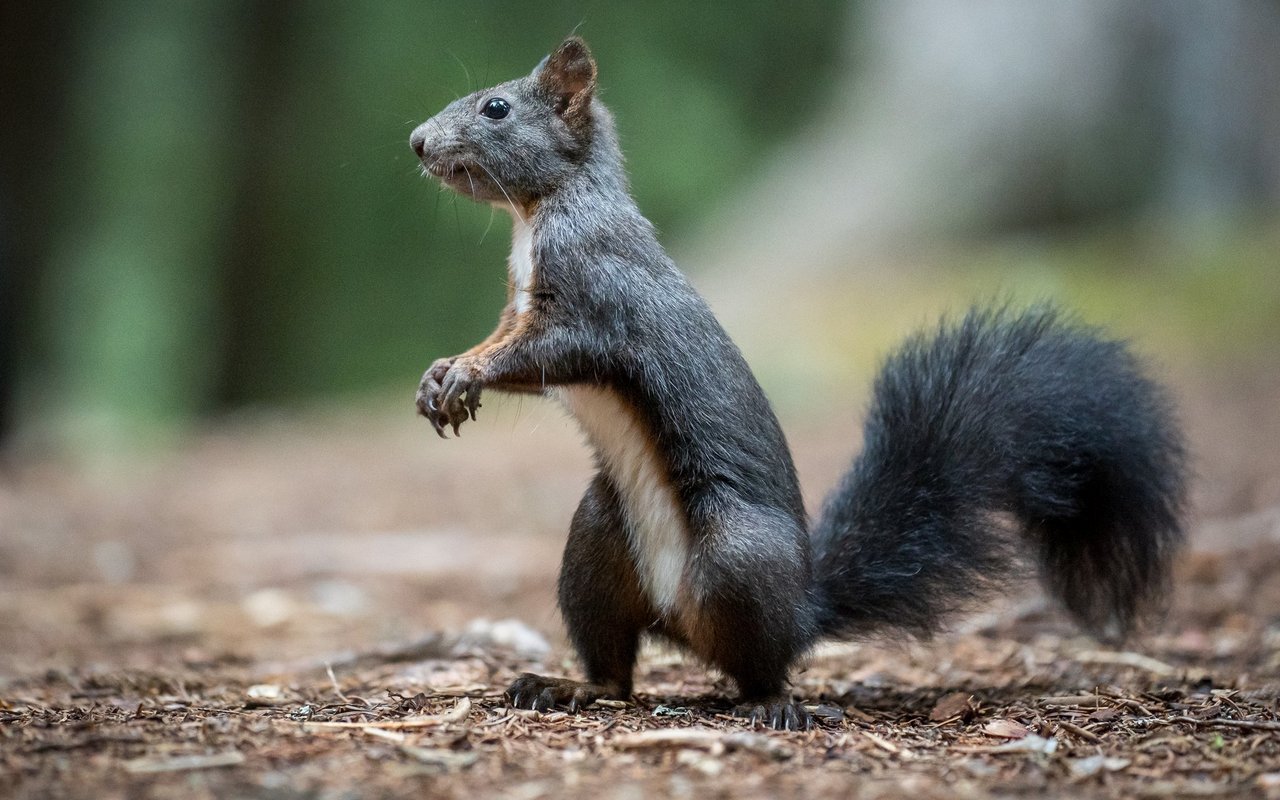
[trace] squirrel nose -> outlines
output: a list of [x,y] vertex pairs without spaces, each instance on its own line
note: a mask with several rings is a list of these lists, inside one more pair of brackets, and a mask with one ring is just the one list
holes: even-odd
[[410,144],[413,150],[417,155],[419,159],[425,158],[425,137],[420,134],[416,133],[411,137]]

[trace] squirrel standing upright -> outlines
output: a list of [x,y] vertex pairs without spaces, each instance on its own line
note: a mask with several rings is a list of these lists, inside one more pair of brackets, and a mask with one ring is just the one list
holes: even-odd
[[573,516],[559,580],[559,603],[587,681],[523,675],[506,692],[515,707],[577,709],[602,697],[629,698],[640,636],[648,632],[676,643],[733,678],[740,693],[738,712],[778,728],[807,727],[810,716],[787,693],[788,668],[819,639],[895,631],[927,635],[951,611],[981,596],[1017,570],[1023,550],[1039,563],[1040,578],[1078,621],[1091,630],[1124,633],[1165,587],[1172,557],[1182,539],[1180,519],[1185,499],[1184,447],[1167,399],[1123,345],[1062,317],[1051,308],[974,310],[930,335],[917,335],[889,358],[877,380],[861,452],[810,530],[789,449],[774,413],[738,349],[666,253],[630,195],[611,115],[595,96],[597,65],[583,40],[570,36],[529,75],[456,100],[413,132],[410,142],[426,171],[460,194],[509,210],[513,220],[509,299],[494,334],[461,355],[436,361],[423,377],[416,404],[442,437],[476,415],[482,389],[551,395],[575,417],[593,448],[599,470]]

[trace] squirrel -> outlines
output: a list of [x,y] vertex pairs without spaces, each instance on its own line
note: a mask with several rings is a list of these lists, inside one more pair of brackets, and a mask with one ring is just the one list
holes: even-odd
[[979,308],[909,339],[881,368],[865,423],[863,448],[811,527],[782,428],[743,356],[670,257],[631,197],[612,116],[597,97],[597,64],[584,40],[571,35],[528,75],[457,99],[413,131],[410,142],[425,172],[462,195],[507,210],[513,219],[509,296],[495,332],[469,351],[433,362],[419,385],[415,404],[442,438],[476,416],[483,390],[547,395],[560,401],[585,433],[599,467],[572,519],[558,582],[558,601],[586,681],[523,674],[505,692],[516,708],[578,710],[600,698],[629,699],[641,635],[662,636],[730,677],[739,691],[734,713],[781,730],[807,728],[812,717],[789,693],[788,671],[818,640],[898,633],[927,636],[952,612],[982,598],[1033,560],[1046,587],[1087,630],[1125,635],[1167,587],[1172,559],[1181,542],[1187,478],[1186,449],[1168,396],[1127,347],[1049,306]]

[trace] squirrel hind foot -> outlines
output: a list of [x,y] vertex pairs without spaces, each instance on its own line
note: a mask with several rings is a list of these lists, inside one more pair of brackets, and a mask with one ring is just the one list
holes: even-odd
[[531,673],[524,673],[509,686],[505,693],[506,698],[513,708],[525,710],[548,711],[558,708],[564,708],[573,713],[583,710],[600,698],[611,697],[617,694],[605,686],[566,679],[541,676]]
[[803,704],[784,699],[774,699],[755,702],[744,702],[733,709],[733,716],[747,719],[753,728],[766,726],[778,731],[800,731],[809,730],[813,725],[813,717]]

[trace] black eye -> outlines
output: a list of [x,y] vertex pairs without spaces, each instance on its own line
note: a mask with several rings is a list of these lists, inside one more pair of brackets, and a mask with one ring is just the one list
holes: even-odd
[[479,113],[483,116],[490,119],[499,120],[505,118],[509,113],[511,109],[510,104],[504,99],[496,97],[487,101],[481,109]]

